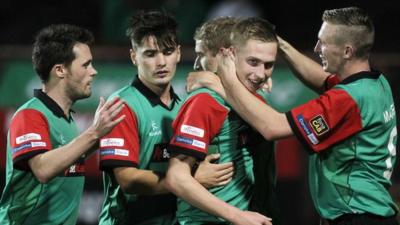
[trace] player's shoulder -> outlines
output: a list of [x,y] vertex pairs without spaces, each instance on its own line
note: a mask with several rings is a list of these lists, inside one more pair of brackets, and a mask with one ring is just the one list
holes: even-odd
[[112,93],[108,98],[108,100],[114,99],[116,97],[123,99],[134,94],[136,90],[136,89],[131,86],[131,85],[127,85],[123,87]]

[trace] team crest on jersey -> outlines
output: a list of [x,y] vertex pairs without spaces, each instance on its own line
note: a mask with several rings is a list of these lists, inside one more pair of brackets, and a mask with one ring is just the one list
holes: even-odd
[[169,158],[170,158],[170,154],[168,150],[168,144],[166,143],[162,143],[154,145],[153,154],[151,160],[153,162],[168,162]]
[[328,125],[322,115],[319,115],[310,120],[310,123],[312,128],[318,136],[319,136],[327,132],[329,129]]

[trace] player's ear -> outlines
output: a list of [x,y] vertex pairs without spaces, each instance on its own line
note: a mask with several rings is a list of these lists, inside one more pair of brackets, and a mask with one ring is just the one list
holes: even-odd
[[353,46],[349,45],[345,45],[344,52],[344,57],[345,59],[349,59],[353,57],[354,55],[354,51]]
[[234,46],[230,46],[228,49],[229,52],[232,53],[233,56],[236,56],[236,50]]
[[67,69],[64,64],[55,64],[52,68],[50,72],[50,74],[55,74],[56,76],[57,77],[61,79],[64,78],[67,71]]
[[134,65],[137,65],[136,56],[136,52],[132,47],[130,50],[130,56],[131,60]]
[[181,57],[181,48],[179,47],[181,47],[179,44],[176,48],[177,54],[177,61],[179,64]]

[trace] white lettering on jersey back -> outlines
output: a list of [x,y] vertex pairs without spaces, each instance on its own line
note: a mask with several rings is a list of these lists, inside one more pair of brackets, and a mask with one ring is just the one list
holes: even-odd
[[16,138],[16,144],[20,144],[27,141],[36,140],[41,140],[41,135],[36,133],[27,133],[29,134],[25,134]]
[[383,113],[383,115],[385,123],[386,123],[395,118],[396,114],[394,104],[391,104],[391,105],[389,110],[385,110]]
[[124,146],[124,139],[120,138],[108,138],[106,139],[102,139],[100,143],[100,147],[101,147],[118,146],[120,146],[118,147]]
[[183,133],[189,134],[192,135],[199,137],[204,137],[204,129],[203,129],[196,127],[188,125],[183,124],[181,127],[180,131]]

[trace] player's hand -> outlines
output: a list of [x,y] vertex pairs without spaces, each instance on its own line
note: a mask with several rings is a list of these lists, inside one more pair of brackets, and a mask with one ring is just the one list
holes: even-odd
[[272,219],[264,216],[258,213],[250,211],[243,211],[242,210],[241,215],[237,216],[234,221],[232,221],[233,224],[238,225],[272,225]]
[[220,78],[213,73],[208,71],[198,71],[194,72],[190,72],[187,77],[186,87],[186,91],[189,93],[197,89],[204,87],[208,88],[215,91],[223,97],[225,96],[225,94]]
[[218,66],[217,69],[217,75],[225,79],[233,79],[231,78],[237,79],[236,74],[235,57],[233,51],[235,51],[231,48],[221,48],[219,52],[217,53],[216,58]]
[[271,76],[270,78],[269,76],[261,88],[264,92],[271,93],[272,91],[272,86],[273,84]]
[[122,101],[118,98],[116,98],[110,101],[106,102],[105,101],[101,96],[99,104],[95,113],[93,124],[91,125],[90,129],[93,129],[96,133],[98,138],[102,137],[107,134],[119,123],[125,118],[125,115],[122,115],[117,118],[116,118],[119,113],[120,113],[124,106],[123,101]]
[[212,162],[220,158],[220,154],[211,154],[206,157],[205,160],[200,163],[198,167],[194,176],[195,179],[206,188],[208,188],[225,185],[231,181],[234,171],[233,163],[231,162],[221,164],[213,163]]

